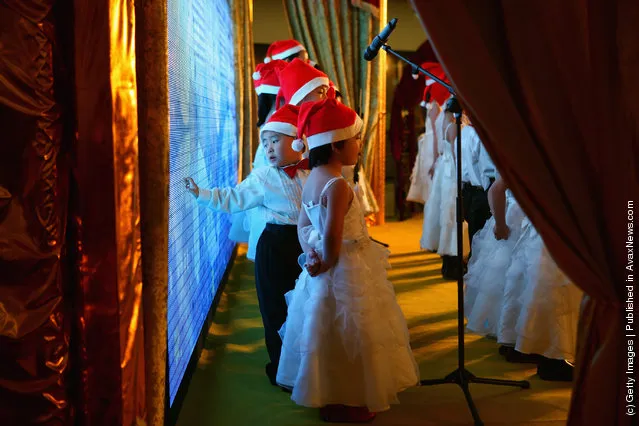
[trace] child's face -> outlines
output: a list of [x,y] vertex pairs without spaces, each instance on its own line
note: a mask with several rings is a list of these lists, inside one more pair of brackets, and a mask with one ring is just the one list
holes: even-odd
[[267,130],[261,133],[261,142],[265,152],[267,159],[271,165],[281,167],[299,162],[302,158],[302,153],[293,150],[292,145],[294,138],[283,134]]
[[356,136],[345,141],[343,148],[339,150],[341,157],[341,161],[343,165],[348,166],[353,166],[358,162],[361,149],[361,133]]
[[304,97],[300,103],[309,102],[314,102],[324,100],[327,98],[328,86],[324,85],[322,85],[311,92]]

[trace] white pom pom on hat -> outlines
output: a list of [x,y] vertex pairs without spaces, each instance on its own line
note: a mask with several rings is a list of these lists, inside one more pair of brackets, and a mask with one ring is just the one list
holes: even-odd
[[302,139],[295,139],[292,143],[292,147],[294,151],[299,152],[303,152],[305,149],[305,145]]
[[264,63],[268,63],[271,62],[271,58],[269,57],[265,57],[264,59]]
[[256,69],[252,75],[255,90],[258,95],[267,94],[277,95],[280,88],[280,84],[278,75],[278,71],[286,67],[288,63],[284,61],[277,61],[272,61],[267,64],[262,63],[257,65]]

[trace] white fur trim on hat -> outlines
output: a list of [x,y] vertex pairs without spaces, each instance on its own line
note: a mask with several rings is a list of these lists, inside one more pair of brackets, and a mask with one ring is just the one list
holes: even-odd
[[265,131],[271,131],[293,137],[297,137],[297,127],[289,123],[273,121],[274,122],[268,122],[263,125],[260,130],[260,135]]
[[306,96],[314,90],[323,85],[329,87],[329,79],[326,77],[316,77],[305,84],[294,93],[289,101],[289,104],[298,105],[302,100]]
[[295,139],[292,143],[292,149],[297,152],[301,152],[305,150],[305,145],[302,139]]
[[263,93],[277,95],[280,88],[279,86],[275,86],[262,84],[256,87],[255,90],[258,95],[263,94]]
[[298,45],[291,48],[277,54],[272,55],[272,59],[284,59],[298,52],[307,50],[301,45]]
[[361,130],[363,126],[363,122],[359,116],[356,116],[356,121],[351,126],[320,133],[307,137],[307,142],[310,149],[340,141],[349,139],[357,135]]
[[271,62],[272,59],[269,57],[265,57],[264,59],[264,63],[268,63]]

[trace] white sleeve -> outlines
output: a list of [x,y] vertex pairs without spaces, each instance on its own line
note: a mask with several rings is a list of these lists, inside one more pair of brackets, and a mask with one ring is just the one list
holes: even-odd
[[264,190],[261,181],[252,172],[248,177],[234,188],[223,188],[201,189],[197,200],[198,204],[204,205],[216,211],[223,211],[229,213],[235,213],[247,210],[263,204],[264,200]]
[[472,146],[471,144],[472,162],[474,164],[480,164],[481,168],[481,163],[482,158],[481,157],[482,145],[478,135],[474,129],[472,129],[471,140]]
[[496,178],[496,169],[494,164],[488,153],[482,144],[480,144],[480,160],[481,174],[482,186],[487,190],[490,185],[490,178]]

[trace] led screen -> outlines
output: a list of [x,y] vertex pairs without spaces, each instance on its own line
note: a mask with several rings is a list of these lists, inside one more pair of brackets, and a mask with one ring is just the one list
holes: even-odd
[[186,191],[183,179],[189,175],[202,187],[234,186],[237,182],[238,149],[232,20],[227,0],[168,0],[168,31],[169,49],[168,56],[170,129],[169,191],[168,302],[168,372],[170,404],[173,403],[206,316],[232,254],[234,243],[227,238],[230,225],[230,216],[197,206],[192,196]]

